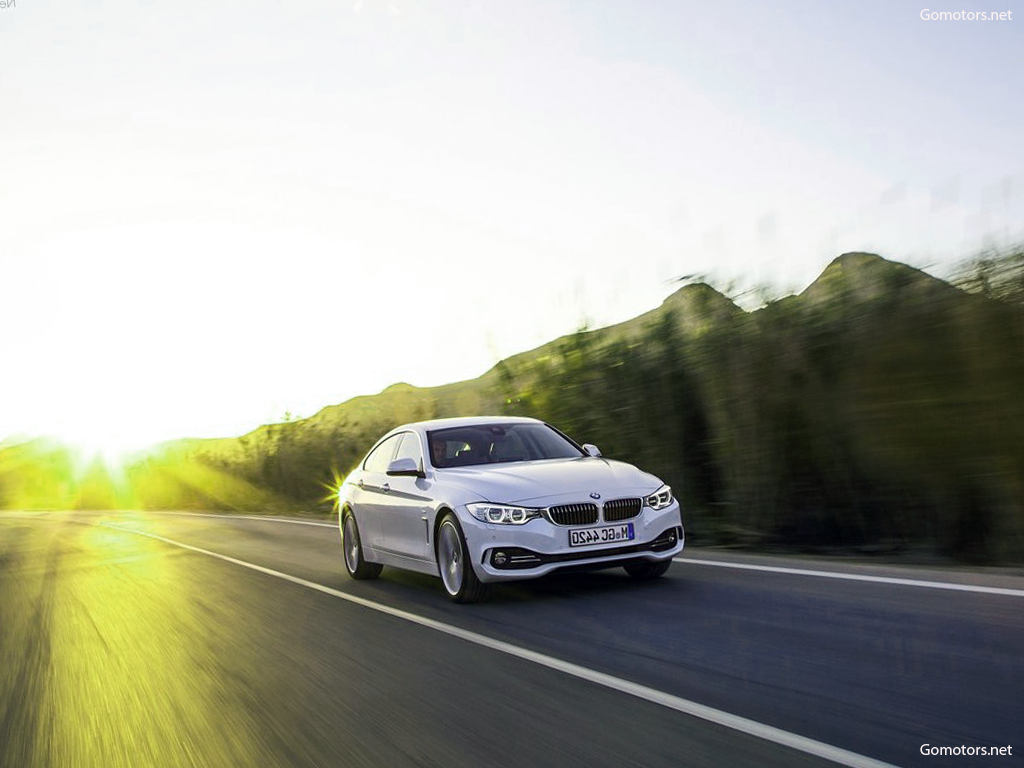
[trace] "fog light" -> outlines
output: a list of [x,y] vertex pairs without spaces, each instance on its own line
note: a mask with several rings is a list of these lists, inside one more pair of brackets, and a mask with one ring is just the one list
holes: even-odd
[[675,530],[671,531],[668,538],[669,538],[669,543],[670,545],[674,545],[676,543],[677,537]]
[[498,551],[493,554],[492,560],[494,564],[499,567],[504,566],[508,561],[508,557],[506,553],[502,551]]

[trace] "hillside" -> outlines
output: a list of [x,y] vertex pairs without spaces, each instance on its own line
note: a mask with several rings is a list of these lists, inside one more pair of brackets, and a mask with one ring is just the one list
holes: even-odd
[[[654,310],[620,324],[567,336],[502,361],[477,379],[426,389],[398,383],[375,395],[354,398],[299,421],[264,426],[242,437],[174,443],[128,469],[125,481],[103,497],[103,478],[94,474],[89,498],[143,506],[242,509],[329,508],[331,490],[378,436],[396,424],[420,419],[489,413],[529,414],[552,421],[578,440],[597,443],[607,455],[635,462],[666,478],[684,501],[691,541],[794,548],[846,547],[889,550],[921,547],[973,560],[1024,561],[1024,366],[1024,309],[963,291],[920,271],[864,252],[838,256],[805,291],[748,313],[706,284],[683,286]],[[46,470],[13,469],[9,450],[0,451],[0,498],[6,506],[31,496],[26,482],[39,493],[60,462],[50,456]]]

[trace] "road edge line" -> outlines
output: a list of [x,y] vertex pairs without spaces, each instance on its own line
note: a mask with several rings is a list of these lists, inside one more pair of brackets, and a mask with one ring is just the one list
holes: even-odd
[[906,586],[999,595],[1017,597],[1024,597],[1024,589],[1017,589],[933,581],[869,575],[775,566],[681,557],[675,557],[673,561],[687,564],[796,575]]

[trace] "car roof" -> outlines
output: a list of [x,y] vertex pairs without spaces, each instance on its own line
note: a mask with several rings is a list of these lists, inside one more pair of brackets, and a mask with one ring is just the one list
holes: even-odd
[[437,429],[494,424],[525,423],[540,424],[545,423],[537,419],[528,417],[504,416],[478,416],[474,417],[461,417],[437,419],[405,424],[395,428],[389,434],[396,432],[412,430],[423,431],[431,431]]

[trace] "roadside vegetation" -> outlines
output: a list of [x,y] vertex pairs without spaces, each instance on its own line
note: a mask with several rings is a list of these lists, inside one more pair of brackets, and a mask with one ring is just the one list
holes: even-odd
[[964,264],[951,283],[867,253],[839,256],[802,294],[770,300],[750,313],[707,284],[685,285],[651,313],[606,329],[584,330],[501,362],[481,378],[426,390],[399,383],[381,393],[326,408],[311,418],[265,426],[240,438],[172,442],[116,471],[97,462],[83,466],[64,447],[28,443],[0,450],[0,505],[9,508],[153,508],[331,510],[331,491],[377,437],[402,421],[500,412],[548,419],[580,442],[595,442],[606,456],[637,463],[664,478],[682,499],[691,543],[812,551],[933,552],[971,562],[1024,562],[1024,247],[983,254]]

